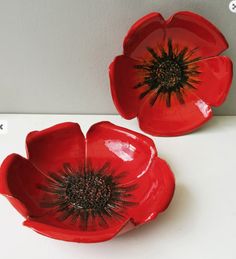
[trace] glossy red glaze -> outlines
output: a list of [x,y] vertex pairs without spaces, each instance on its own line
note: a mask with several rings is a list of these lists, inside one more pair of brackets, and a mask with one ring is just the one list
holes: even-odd
[[[232,61],[227,57],[218,55],[228,48],[228,43],[220,31],[206,19],[192,12],[183,11],[175,14],[166,20],[162,17],[160,13],[151,13],[138,20],[129,30],[124,40],[123,47],[123,55],[117,56],[111,64],[109,72],[112,97],[115,105],[121,116],[127,119],[138,117],[140,128],[151,135],[170,136],[182,135],[193,131],[198,128],[212,117],[212,113],[209,106],[220,106],[224,101],[229,91],[232,80],[233,70]],[[183,50],[183,60],[185,67],[187,66],[189,70],[187,75],[188,79],[184,81],[179,89],[180,94],[173,90],[172,94],[169,98],[171,105],[166,105],[167,93],[170,88],[165,89],[166,92],[158,95],[157,101],[154,101],[154,106],[150,105],[151,100],[160,88],[153,89],[148,82],[147,74],[134,68],[138,65],[145,64],[145,71],[151,68],[146,65],[154,61],[157,53],[161,58],[160,49],[163,48],[168,54],[168,41],[171,40],[173,45],[173,49],[178,57]],[[144,98],[140,95],[149,89],[149,86],[151,90],[146,94]],[[141,87],[134,87],[139,83],[146,81]],[[155,53],[151,55],[147,48],[154,50]],[[207,113],[201,111],[201,108],[207,109]],[[188,57],[192,61],[188,63]]]
[[[0,193],[7,197],[12,204],[26,219],[24,224],[39,233],[52,238],[75,242],[100,242],[110,239],[118,234],[123,233],[154,218],[168,207],[174,192],[174,177],[169,167],[165,161],[159,158],[153,141],[149,138],[136,132],[117,126],[108,122],[100,122],[90,128],[85,139],[77,123],[62,123],[41,131],[36,131],[29,134],[26,140],[28,160],[16,154],[9,155],[3,162],[0,169]],[[122,218],[116,219],[116,214],[102,215],[107,224],[101,226],[100,217],[95,216],[86,230],[81,228],[78,224],[72,221],[73,213],[62,220],[57,215],[60,208],[53,210],[46,206],[42,206],[42,201],[55,196],[51,194],[48,188],[49,181],[54,185],[64,179],[65,175],[62,169],[65,163],[70,164],[76,170],[89,167],[96,171],[108,163],[112,177],[118,182],[124,192],[128,186],[127,197],[132,196],[132,206],[126,205],[122,210]],[[82,221],[82,217],[76,220]],[[61,195],[58,191],[56,195]]]
[[144,103],[140,109],[138,119],[140,128],[144,131],[148,133],[153,135],[166,136],[176,136],[181,135],[185,132],[191,132],[193,131],[207,121],[212,117],[212,111],[209,105],[192,92],[188,92],[185,96],[186,100],[184,105],[180,104],[174,95],[172,99],[173,106],[171,109],[166,106],[164,101],[156,102],[154,106],[151,107],[148,100]]

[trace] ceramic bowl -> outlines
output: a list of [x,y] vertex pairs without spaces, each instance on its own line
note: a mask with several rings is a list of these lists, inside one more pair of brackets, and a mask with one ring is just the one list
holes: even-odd
[[59,124],[41,131],[36,131],[29,133],[26,139],[27,159],[17,154],[11,154],[4,160],[0,169],[0,193],[4,195],[25,219],[24,225],[43,235],[57,239],[76,242],[101,242],[112,238],[118,234],[126,232],[135,227],[150,221],[167,208],[172,198],[175,184],[173,175],[170,168],[166,162],[157,156],[157,150],[152,140],[143,135],[107,122],[101,122],[94,125],[88,130],[86,137],[82,133],[79,124],[69,122]]
[[211,23],[203,17],[191,12],[183,11],[175,14],[166,20],[158,13],[151,13],[143,17],[132,26],[125,37],[123,45],[123,54],[116,57],[110,66],[110,79],[111,91],[114,103],[119,113],[126,119],[138,118],[140,128],[145,132],[153,135],[166,136],[182,135],[194,131],[208,121],[212,116],[211,106],[218,106],[223,103],[229,91],[232,79],[232,62],[227,56],[218,56],[228,48],[228,43],[220,31]]

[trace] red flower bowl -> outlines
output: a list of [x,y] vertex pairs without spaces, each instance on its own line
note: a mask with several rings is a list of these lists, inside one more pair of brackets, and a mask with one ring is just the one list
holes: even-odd
[[99,242],[111,239],[118,234],[123,233],[137,226],[153,220],[158,214],[167,208],[173,196],[175,184],[171,170],[165,161],[159,158],[153,141],[145,136],[127,129],[112,124],[108,122],[101,122],[94,125],[89,129],[85,138],[78,124],[69,122],[56,125],[45,130],[30,132],[26,139],[27,159],[17,154],[11,154],[3,162],[0,169],[0,193],[7,197],[16,210],[25,217],[24,225],[29,227],[41,234],[56,239],[75,242]]
[[110,66],[110,82],[113,101],[119,113],[126,119],[138,118],[140,128],[145,132],[153,135],[166,136],[173,136],[185,134],[193,131],[209,120],[212,116],[211,106],[218,106],[223,103],[229,91],[232,79],[232,62],[227,56],[217,56],[229,47],[227,42],[219,30],[206,19],[194,13],[183,11],[175,14],[165,21],[160,13],[151,13],[138,20],[130,29],[124,40],[123,49],[123,55],[116,57]]

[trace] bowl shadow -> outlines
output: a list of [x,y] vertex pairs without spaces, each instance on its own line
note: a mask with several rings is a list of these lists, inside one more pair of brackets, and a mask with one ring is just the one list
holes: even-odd
[[179,224],[179,222],[183,221],[186,214],[186,211],[189,205],[190,200],[191,200],[188,189],[183,185],[179,184],[180,185],[176,185],[175,193],[172,201],[170,205],[165,212],[162,213],[158,215],[156,219],[133,230],[123,235],[121,235],[114,239],[114,241],[118,241],[126,242],[130,240],[131,239],[141,239],[146,237],[144,236],[151,235],[157,233],[159,229],[160,229],[164,230],[165,228],[169,230]]

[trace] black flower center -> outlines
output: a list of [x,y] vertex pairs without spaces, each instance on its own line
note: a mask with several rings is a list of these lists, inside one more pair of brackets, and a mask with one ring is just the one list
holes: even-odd
[[45,193],[40,204],[44,208],[50,209],[52,214],[55,214],[57,219],[64,222],[66,220],[74,224],[78,222],[79,227],[83,230],[86,230],[88,226],[93,230],[98,226],[104,228],[108,227],[109,224],[107,223],[109,219],[116,220],[120,220],[124,218],[126,208],[136,204],[133,200],[132,192],[136,187],[135,185],[125,184],[125,177],[126,173],[123,172],[119,174],[110,169],[109,165],[105,164],[102,168],[95,170],[89,167],[85,169],[75,170],[68,164],[64,164],[64,169],[54,173],[50,173],[46,184],[38,186]]
[[178,64],[178,63],[173,60],[168,60],[164,61],[158,65],[156,71],[157,87],[163,87],[167,89],[173,88],[174,87],[180,83],[182,76],[182,72],[181,68]]
[[[177,45],[175,46],[173,45],[172,40],[168,39],[168,45],[166,49],[162,46],[155,50],[153,48],[147,47],[147,51],[151,54],[151,59],[147,60],[144,60],[144,62],[136,65],[135,69],[141,70],[142,74],[143,81],[137,83],[134,87],[136,89],[143,87],[146,89],[140,94],[140,99],[142,99],[151,92],[154,93],[150,99],[150,105],[153,106],[158,99],[158,97],[164,97],[167,107],[171,107],[171,96],[175,94],[180,104],[184,104],[184,92],[187,88],[190,89],[196,89],[195,85],[199,83],[198,77],[200,73],[199,68],[195,63],[201,59],[198,57],[193,57],[193,56],[197,50],[197,48],[190,50],[186,47],[181,50]],[[161,101],[164,98],[160,98]]]
[[112,187],[109,180],[107,176],[102,178],[100,175],[93,174],[85,176],[77,175],[68,177],[65,190],[65,197],[68,203],[69,204],[76,209],[82,208],[83,209],[96,209],[94,210],[100,209],[106,206],[109,201],[111,197],[112,191]]

